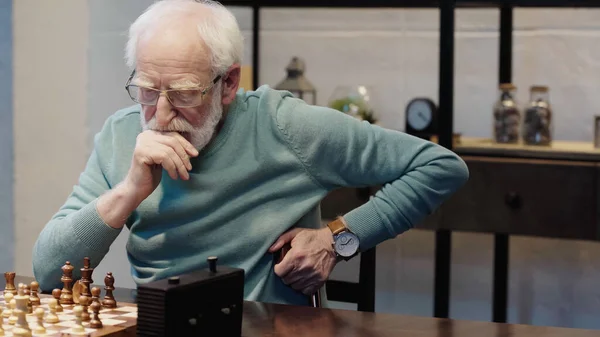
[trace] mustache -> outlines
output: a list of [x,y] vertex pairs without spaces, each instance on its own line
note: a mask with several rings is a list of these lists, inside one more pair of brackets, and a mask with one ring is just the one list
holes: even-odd
[[168,125],[164,126],[158,126],[157,124],[156,117],[152,117],[152,118],[145,126],[146,129],[162,132],[186,132],[188,133],[193,132],[197,129],[187,121],[181,117],[177,117],[171,121]]

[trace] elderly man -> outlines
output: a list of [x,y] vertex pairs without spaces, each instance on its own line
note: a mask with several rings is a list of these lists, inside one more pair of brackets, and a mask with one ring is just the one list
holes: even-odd
[[[95,146],[84,171],[66,202],[48,222],[36,242],[33,253],[34,274],[43,290],[61,286],[61,266],[67,261],[80,261],[88,255],[94,265],[101,261],[125,225],[130,231],[126,248],[134,280],[139,284],[205,268],[207,256],[218,256],[220,264],[242,268],[246,271],[245,298],[249,300],[305,305],[308,295],[320,289],[338,261],[349,258],[414,227],[468,180],[468,171],[464,162],[452,152],[435,144],[401,133],[363,122],[331,109],[308,105],[287,93],[263,86],[254,91],[238,90],[243,41],[236,20],[223,6],[209,1],[166,0],[155,3],[132,24],[126,50],[127,60],[133,71],[125,86],[135,104],[110,116],[95,139]],[[366,203],[325,226],[321,225],[319,202],[331,191],[339,187],[385,185],[382,189]],[[292,244],[284,260],[276,264],[272,255],[285,244]]]

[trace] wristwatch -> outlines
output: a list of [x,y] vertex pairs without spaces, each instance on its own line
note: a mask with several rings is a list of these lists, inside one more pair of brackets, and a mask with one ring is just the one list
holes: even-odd
[[333,246],[335,252],[338,258],[343,259],[347,261],[353,257],[358,254],[360,242],[358,237],[347,228],[341,217],[338,217],[337,219],[331,222],[327,225],[332,232],[334,241]]

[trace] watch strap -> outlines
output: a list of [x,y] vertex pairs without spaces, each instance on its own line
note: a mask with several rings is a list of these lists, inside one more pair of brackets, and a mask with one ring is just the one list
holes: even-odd
[[345,230],[346,230],[346,227],[344,223],[341,218],[342,217],[338,217],[337,219],[333,221],[328,223],[327,225],[334,235],[336,235]]

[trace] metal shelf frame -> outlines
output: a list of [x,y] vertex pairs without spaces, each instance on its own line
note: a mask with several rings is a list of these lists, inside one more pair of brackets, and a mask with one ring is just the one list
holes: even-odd
[[[453,109],[454,87],[455,8],[496,8],[500,10],[499,27],[499,58],[498,77],[499,83],[512,82],[513,8],[600,8],[600,0],[436,0],[285,0],[222,0],[222,5],[251,7],[253,11],[252,45],[253,49],[252,67],[253,71],[253,85],[256,89],[260,84],[259,74],[260,38],[260,8],[439,8],[440,32],[439,55],[445,56],[439,58],[439,92],[440,128],[439,144],[452,150],[452,137],[454,130],[454,113]],[[434,304],[433,317],[449,318],[450,291],[451,237],[451,230],[437,230],[436,234],[435,249]],[[507,322],[509,251],[509,234],[495,233],[494,242],[492,321],[503,323]]]

